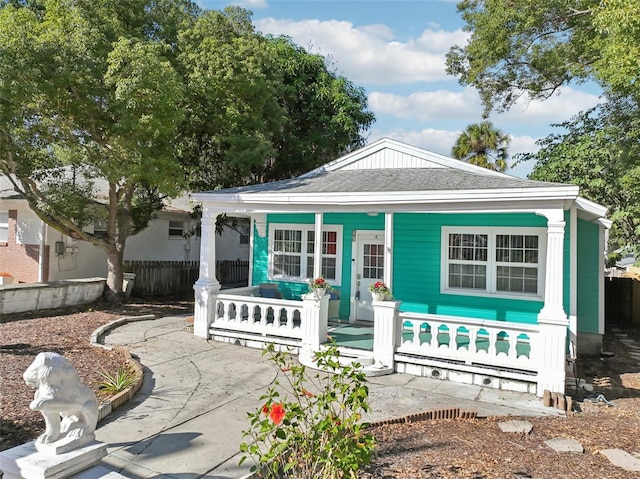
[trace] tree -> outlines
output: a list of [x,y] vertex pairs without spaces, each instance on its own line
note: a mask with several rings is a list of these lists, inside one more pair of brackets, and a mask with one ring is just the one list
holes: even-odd
[[539,152],[520,155],[517,162],[537,160],[529,179],[575,184],[580,187],[581,195],[595,202],[609,206],[609,215],[613,222],[610,240],[613,249],[625,245],[640,245],[640,166],[637,161],[640,150],[640,111],[625,98],[611,98],[610,102],[580,114],[571,120],[555,126],[563,128],[565,132],[552,134],[536,143],[540,146]]
[[474,86],[479,91],[487,114],[493,107],[499,110],[508,109],[525,91],[533,98],[548,98],[561,86],[570,82],[597,81],[608,93],[638,96],[640,89],[638,61],[640,54],[640,13],[637,2],[625,0],[547,0],[543,1],[511,0],[505,4],[504,0],[464,0],[457,5],[467,25],[465,29],[472,32],[470,40],[464,47],[454,46],[447,55],[447,73],[458,76],[462,84]]
[[[43,221],[71,237],[92,242],[105,250],[108,264],[107,286],[112,298],[122,292],[122,260],[126,238],[145,228],[161,205],[162,195],[177,194],[180,186],[180,167],[173,154],[172,140],[184,114],[184,89],[180,76],[168,59],[169,46],[163,39],[162,24],[156,23],[155,12],[142,1],[130,0],[125,7],[108,1],[66,2],[59,0],[2,3],[0,14],[0,168]],[[103,237],[94,236],[85,229],[97,218],[106,222],[107,234]],[[104,205],[97,202],[92,190],[96,181],[107,182],[108,190]]]
[[500,130],[494,127],[490,121],[482,121],[484,122],[468,125],[458,138],[452,149],[452,154],[456,158],[481,167],[500,172],[504,172],[507,167],[508,154],[507,149],[510,142],[510,138]]
[[[66,235],[93,243],[106,251],[108,267],[107,283],[109,299],[120,299],[122,288],[122,260],[127,237],[145,229],[165,200],[187,189],[211,189],[287,177],[358,145],[373,119],[362,90],[328,71],[322,57],[313,57],[289,42],[263,37],[254,31],[249,11],[232,6],[223,12],[202,10],[189,0],[0,0],[0,171],[7,176],[41,219]],[[309,58],[322,65],[301,82],[296,78]],[[87,227],[98,219],[106,224],[106,235],[93,235]],[[97,198],[93,188],[98,182],[109,185],[105,198]]]
[[263,180],[278,180],[292,177],[303,173],[364,145],[365,139],[364,134],[375,120],[374,114],[367,109],[367,99],[365,91],[348,80],[332,71],[324,57],[309,53],[286,37],[268,38],[280,78],[280,88],[277,94],[280,103],[286,112],[285,125],[274,137],[274,149],[276,153],[259,173]]
[[534,2],[527,0],[511,0],[506,4],[501,0],[464,0],[457,5],[472,35],[464,47],[452,47],[447,56],[447,72],[458,76],[461,84],[473,86],[479,90],[487,115],[492,109],[507,110],[523,94],[539,99],[546,99],[564,85],[594,80],[602,87],[611,104],[579,115],[572,121],[559,125],[568,129],[568,133],[554,134],[540,141],[541,151],[520,158],[539,160],[531,178],[576,183],[587,197],[608,206],[614,223],[614,236],[618,241],[637,244],[638,202],[637,184],[640,179],[637,118],[640,102],[640,12],[637,1],[619,0],[553,0]]
[[248,11],[237,8],[228,8],[223,12],[208,12],[199,19],[194,27],[180,37],[181,58],[190,88],[189,106],[181,150],[183,161],[191,164],[194,175],[192,186],[197,189],[235,186],[289,178],[316,167],[364,143],[364,135],[374,120],[374,115],[367,108],[367,99],[364,90],[331,71],[324,57],[311,54],[285,37],[264,37],[254,34]]

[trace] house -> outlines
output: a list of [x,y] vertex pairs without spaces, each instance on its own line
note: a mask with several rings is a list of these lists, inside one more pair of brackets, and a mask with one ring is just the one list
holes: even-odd
[[[203,221],[200,277],[196,283],[195,335],[261,347],[267,341],[298,348],[301,361],[306,362],[325,340],[326,328],[363,326],[373,328],[371,351],[350,347],[342,350],[381,374],[397,371],[543,394],[544,390],[564,392],[566,370],[576,353],[599,353],[604,330],[603,261],[605,230],[610,227],[605,208],[580,197],[577,186],[525,180],[492,171],[388,139],[382,139],[296,178],[264,184],[193,194],[203,207]],[[214,269],[216,250],[212,237],[218,213],[247,213],[251,218],[250,287],[220,292]],[[328,318],[328,298],[306,294],[311,279],[323,276],[339,294],[337,318]],[[368,286],[382,280],[392,289],[393,301],[373,301]],[[265,283],[276,284],[281,297],[263,297],[258,290]]]
[[[15,192],[7,178],[0,174],[0,271],[11,273],[20,282],[38,282],[91,277],[105,277],[107,273],[106,256],[103,249],[88,242],[71,238],[48,226],[30,209],[28,202]],[[165,207],[144,231],[127,239],[123,260],[182,261],[199,261],[200,237],[197,221],[190,216],[192,208],[188,197],[181,197],[166,203]],[[243,235],[238,231],[225,229],[225,234],[217,235],[216,242],[220,260],[248,259],[249,247],[248,235]],[[85,229],[92,233],[99,232],[104,226],[97,222]],[[186,234],[192,230],[197,233],[192,235]]]

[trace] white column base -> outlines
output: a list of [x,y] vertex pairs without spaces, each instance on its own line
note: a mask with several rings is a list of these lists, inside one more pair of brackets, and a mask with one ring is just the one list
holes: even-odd
[[375,365],[380,369],[394,369],[394,355],[400,336],[400,322],[398,313],[401,301],[377,301],[373,300],[372,304],[374,312],[374,342],[373,349]]
[[220,284],[216,281],[207,283],[198,281],[194,286],[195,296],[194,321],[194,336],[206,339],[209,339],[209,330],[214,318],[216,301],[217,295],[220,290]]
[[537,395],[542,396],[545,390],[552,392],[565,393],[567,345],[568,318],[564,314],[551,317],[544,315],[544,308],[538,316],[538,322],[540,329],[539,339],[540,343],[538,350],[539,355],[536,359],[539,365],[537,387]]
[[302,331],[302,343],[300,353],[300,357],[309,360],[320,350],[320,345],[326,341],[328,323],[329,295],[318,297],[314,293],[310,293],[302,296],[303,304],[303,308],[301,325]]

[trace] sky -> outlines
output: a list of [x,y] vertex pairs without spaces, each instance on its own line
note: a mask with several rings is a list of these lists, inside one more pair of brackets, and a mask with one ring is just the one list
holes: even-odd
[[[451,157],[452,145],[467,125],[482,121],[482,107],[478,94],[473,88],[460,86],[456,77],[446,75],[445,56],[452,45],[464,46],[470,34],[462,29],[465,25],[456,8],[456,2],[447,0],[246,0],[237,1],[199,0],[200,7],[220,10],[231,3],[252,10],[255,29],[263,34],[286,35],[312,53],[319,53],[329,59],[336,72],[366,90],[370,109],[376,114],[376,121],[368,135],[367,142],[387,137]],[[500,114],[492,113],[489,118],[495,126],[511,137],[509,153],[512,157],[518,153],[537,151],[536,140],[561,130],[549,126],[568,120],[577,113],[588,109],[599,103],[599,90],[593,85],[565,86],[559,93],[544,101],[533,101],[523,97],[507,112]],[[534,168],[530,161],[507,170],[510,175],[525,177]]]

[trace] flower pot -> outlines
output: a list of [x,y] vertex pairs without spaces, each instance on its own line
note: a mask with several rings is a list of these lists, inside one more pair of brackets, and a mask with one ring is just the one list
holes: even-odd
[[0,276],[0,285],[6,285],[11,284],[13,283],[15,278],[12,276]]
[[378,301],[385,301],[389,299],[389,295],[387,293],[373,292],[372,291],[372,296],[373,300]]
[[314,294],[318,297],[321,297],[325,295],[326,291],[327,291],[326,288],[316,288],[313,290]]

